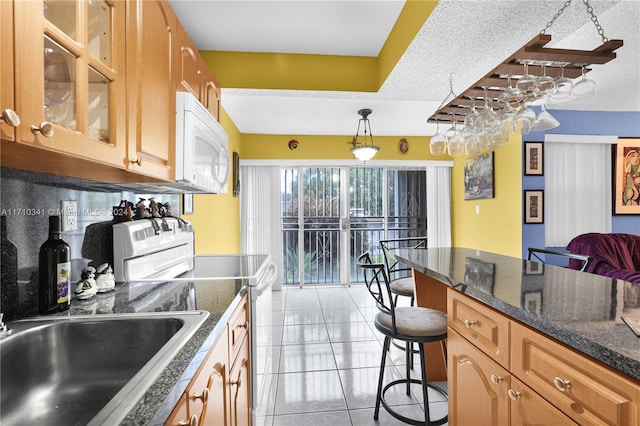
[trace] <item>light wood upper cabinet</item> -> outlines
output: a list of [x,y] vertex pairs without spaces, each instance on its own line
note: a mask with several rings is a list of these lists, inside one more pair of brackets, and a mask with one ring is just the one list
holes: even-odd
[[[11,2],[5,1],[0,1],[0,115],[9,114],[15,113],[14,100],[14,86],[13,71],[14,66],[13,59],[13,7]],[[0,136],[2,140],[9,141],[15,141],[15,126],[0,119]],[[19,114],[15,116],[19,119]]]
[[220,120],[220,112],[221,92],[220,88],[202,58],[204,65],[204,77],[202,99],[201,101],[204,105],[219,122]]
[[128,167],[137,172],[172,181],[175,174],[174,166],[175,158],[175,93],[173,85],[174,68],[172,51],[176,38],[177,19],[167,0],[137,0],[127,2],[127,75],[129,124],[128,129]]
[[206,63],[198,51],[185,30],[181,25],[178,25],[178,47],[175,51],[175,56],[180,59],[177,61],[176,78],[175,86],[177,91],[186,91],[192,93],[208,110],[219,122],[220,94],[220,89]]
[[[46,1],[2,2],[3,21],[7,7],[14,7],[13,33],[14,65],[14,108],[21,118],[21,125],[15,128],[15,144],[4,144],[3,166],[17,167],[62,174],[68,165],[54,160],[50,153],[62,153],[69,157],[107,164],[123,169],[126,145],[125,74],[125,2],[98,1]],[[3,103],[7,103],[4,91],[7,69],[3,63]],[[7,44],[3,22],[3,50]]]

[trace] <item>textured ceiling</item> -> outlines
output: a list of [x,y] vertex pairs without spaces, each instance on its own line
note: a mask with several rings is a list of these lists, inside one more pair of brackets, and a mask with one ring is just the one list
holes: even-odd
[[[540,32],[563,4],[565,0],[441,0],[385,82],[377,93],[222,88],[222,105],[242,133],[298,135],[351,135],[355,133],[360,108],[370,108],[372,130],[375,135],[413,136],[435,134],[435,125],[425,122],[449,93],[449,74],[453,74],[453,92],[459,93],[478,80]],[[401,1],[368,0],[334,1],[218,1],[171,0],[172,5],[198,49],[255,52],[274,52],[377,56],[403,5]],[[624,39],[624,45],[616,51],[618,57],[605,65],[595,65],[589,75],[599,86],[594,97],[562,107],[569,110],[610,111],[640,111],[640,0],[602,1],[590,0],[608,39]],[[548,31],[553,41],[546,47],[591,50],[603,43],[581,0],[574,0]]]

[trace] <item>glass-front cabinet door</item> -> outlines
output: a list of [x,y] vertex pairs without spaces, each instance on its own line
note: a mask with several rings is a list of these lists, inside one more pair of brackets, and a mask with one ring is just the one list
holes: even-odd
[[124,168],[126,152],[125,46],[125,2],[114,0],[46,0],[42,1],[18,1],[14,2],[15,92],[15,105],[23,124],[16,129],[18,142],[49,150],[53,150]]

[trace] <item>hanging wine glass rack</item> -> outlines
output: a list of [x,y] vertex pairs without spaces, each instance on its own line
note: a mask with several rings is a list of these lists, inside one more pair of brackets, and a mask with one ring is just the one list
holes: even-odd
[[528,63],[528,73],[536,76],[542,76],[544,71],[547,76],[558,78],[562,76],[573,79],[582,76],[582,70],[585,66],[585,72],[591,71],[590,65],[602,65],[616,58],[615,50],[623,45],[623,40],[608,40],[598,47],[590,51],[566,49],[548,48],[543,47],[551,41],[551,36],[547,34],[539,34],[474,84],[430,116],[427,121],[431,123],[442,122],[464,122],[465,117],[471,110],[473,99],[480,101],[485,101],[485,93],[484,86],[488,88],[486,92],[491,109],[499,110],[502,106],[498,99],[509,85],[509,75],[514,85],[524,72],[524,64]]

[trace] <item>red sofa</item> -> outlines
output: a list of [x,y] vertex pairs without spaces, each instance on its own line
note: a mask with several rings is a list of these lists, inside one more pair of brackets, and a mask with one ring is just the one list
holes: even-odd
[[[570,253],[589,255],[593,260],[584,272],[589,272],[640,284],[640,236],[631,234],[615,233],[585,233],[577,236],[566,246]],[[575,261],[570,261],[569,267],[579,269],[582,265]]]

